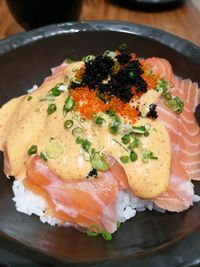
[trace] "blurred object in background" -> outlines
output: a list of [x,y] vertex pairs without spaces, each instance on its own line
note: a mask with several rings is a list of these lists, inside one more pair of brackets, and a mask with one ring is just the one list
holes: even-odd
[[131,9],[137,9],[139,10],[152,12],[153,11],[163,11],[176,8],[183,4],[185,0],[112,0],[110,1],[114,4],[120,5]]
[[7,0],[7,3],[10,10],[17,22],[27,30],[36,28],[50,24],[57,23],[61,22],[74,21],[78,20],[81,10],[82,4],[82,0],[50,0],[46,1],[42,0]]

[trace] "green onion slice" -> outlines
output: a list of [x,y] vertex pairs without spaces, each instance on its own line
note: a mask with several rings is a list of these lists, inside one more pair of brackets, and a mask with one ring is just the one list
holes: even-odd
[[184,107],[184,103],[177,95],[174,99],[178,105],[180,107]]
[[75,105],[75,103],[74,99],[70,96],[68,96],[65,101],[65,103],[63,107],[63,111],[66,112],[70,112],[68,111],[72,110]]
[[128,163],[129,159],[129,156],[121,156],[120,159],[121,162],[124,163]]
[[150,158],[150,160],[156,160],[159,158],[157,157],[153,154],[153,152],[147,150],[143,150],[141,154],[142,156],[142,160],[144,163],[148,163]]
[[97,153],[94,154],[91,160],[91,163],[92,167],[98,171],[107,171],[109,168],[108,164],[105,159],[104,156],[100,155],[101,154],[97,152]]
[[117,134],[118,133],[119,125],[121,124],[121,120],[116,114],[115,116],[111,122],[110,122],[109,126],[109,130],[111,134]]
[[121,223],[118,221],[117,222],[116,226],[117,230],[120,228]]
[[84,151],[88,152],[90,148],[91,144],[91,142],[90,142],[86,139],[80,138],[79,135],[76,139],[76,143],[79,144],[81,144]]
[[45,153],[41,152],[40,155],[40,156],[43,160],[47,161],[48,159],[47,155]]
[[83,128],[79,127],[77,127],[72,130],[72,134],[76,137],[77,137],[83,133]]
[[134,152],[136,151],[131,151],[130,154],[130,160],[133,162],[137,160],[138,159],[138,155]]
[[57,109],[56,105],[53,103],[49,105],[47,111],[48,115],[50,115],[56,111]]
[[146,130],[145,126],[139,126],[141,127],[133,126],[132,127],[132,131],[135,133],[143,134],[147,131]]
[[32,145],[28,150],[28,154],[29,156],[37,153],[37,146],[36,145]]
[[104,240],[108,241],[112,240],[112,235],[108,232],[104,230],[104,232],[103,230],[101,234],[104,239]]
[[67,120],[64,122],[64,127],[66,130],[70,129],[73,125],[74,124],[73,120],[69,120],[71,119]]
[[45,101],[50,102],[54,102],[56,97],[55,96],[51,94],[47,94],[45,98]]
[[133,72],[129,72],[129,78],[134,78],[134,76],[135,76]]
[[105,119],[104,118],[100,116],[96,116],[95,119],[95,123],[98,125],[102,125],[103,123],[104,121],[105,123]]
[[95,56],[93,55],[88,55],[84,57],[83,56],[82,61],[84,61],[86,63],[95,59]]
[[123,143],[127,145],[130,141],[131,139],[131,135],[130,134],[126,134],[124,135],[123,135],[121,139]]
[[[58,86],[55,86],[55,87],[51,89],[51,93],[55,96],[59,96],[61,93],[61,92],[58,88]],[[59,84],[59,86],[60,86],[60,85]]]
[[116,116],[116,112],[110,109],[108,109],[107,111],[106,109],[106,114],[111,117],[115,117]]
[[91,227],[86,231],[88,232],[86,232],[88,236],[98,236],[101,232],[99,228],[97,227],[99,226],[94,225],[93,226],[89,226]]
[[46,156],[47,154],[48,158],[52,159],[56,159],[63,153],[63,149],[62,145],[54,140],[51,140],[45,148]]
[[127,45],[128,44],[124,43],[120,45],[118,49],[121,51],[125,51],[127,49]]
[[66,58],[65,61],[66,63],[70,64],[74,62],[71,58]]

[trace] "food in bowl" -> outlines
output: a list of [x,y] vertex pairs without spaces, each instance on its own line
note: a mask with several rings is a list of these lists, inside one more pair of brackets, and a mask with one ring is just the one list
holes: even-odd
[[89,55],[77,62],[68,59],[52,70],[52,75],[46,78],[42,86],[36,86],[26,94],[11,100],[0,109],[0,148],[4,154],[4,172],[8,177],[12,176],[16,178],[13,184],[14,199],[17,210],[30,215],[35,214],[39,216],[41,221],[54,225],[72,226],[92,236],[101,235],[107,240],[111,240],[114,232],[118,229],[120,224],[135,216],[137,211],[150,210],[180,212],[187,209],[200,199],[194,192],[193,180],[200,180],[200,129],[193,115],[196,107],[200,101],[200,94],[197,84],[188,79],[183,79],[175,75],[170,64],[167,60],[155,57],[146,59],[137,58],[136,54],[126,52],[126,46],[122,45],[115,51],[107,51],[101,55]]

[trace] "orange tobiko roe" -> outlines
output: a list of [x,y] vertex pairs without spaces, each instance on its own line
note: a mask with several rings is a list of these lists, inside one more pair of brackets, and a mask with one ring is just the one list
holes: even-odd
[[79,87],[81,88],[77,88],[71,92],[71,96],[74,98],[76,110],[80,112],[81,116],[85,117],[86,118],[92,118],[94,114],[96,114],[99,112],[105,112],[105,111],[110,109],[114,111],[126,119],[132,121],[130,122],[135,123],[139,114],[139,112],[134,108],[129,105],[129,103],[125,103],[123,102],[119,99],[114,96],[113,96],[109,102],[110,103],[105,103],[100,99],[97,97],[96,92],[95,90],[91,90],[87,87]]
[[151,71],[151,66],[150,66],[144,62],[146,61],[144,60],[140,60],[140,62],[142,66],[142,68],[144,72],[142,75],[142,77],[145,81],[147,84],[147,89],[150,90],[156,87],[156,85],[157,85],[160,78],[160,76],[154,73],[150,74],[149,75],[149,71]]

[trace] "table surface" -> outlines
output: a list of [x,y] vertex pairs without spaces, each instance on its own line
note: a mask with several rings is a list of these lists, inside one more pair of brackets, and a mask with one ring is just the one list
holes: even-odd
[[[185,0],[184,4],[176,9],[160,12],[145,12],[128,9],[123,7],[112,4],[109,0],[83,0],[83,4],[82,11],[80,16],[80,20],[118,20],[125,21],[147,25],[162,29],[166,31],[174,34],[190,41],[200,46],[200,10],[198,7],[200,0]],[[0,40],[14,34],[24,31],[24,30],[14,19],[10,13],[6,4],[6,0],[0,0]]]

